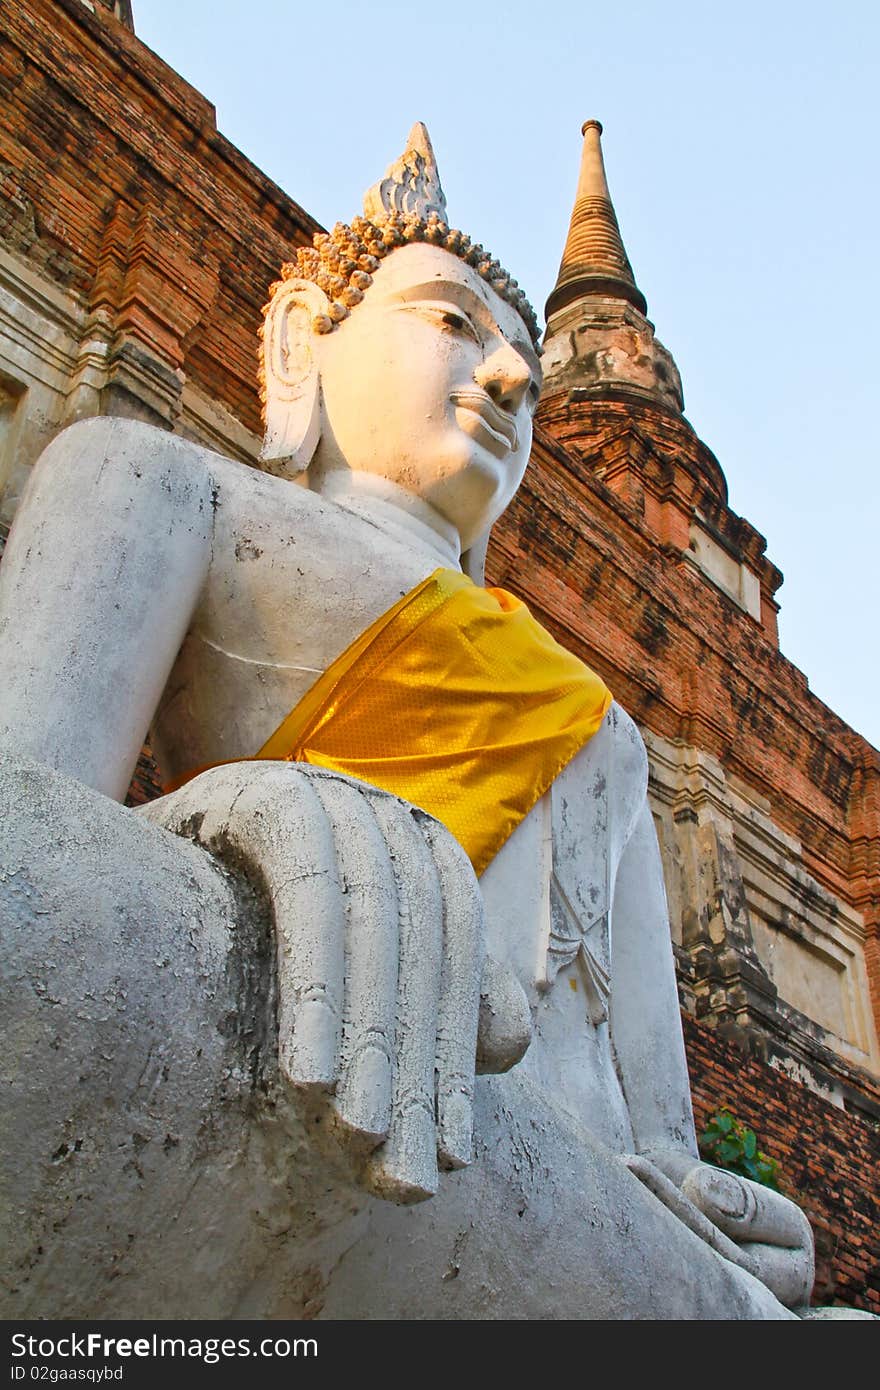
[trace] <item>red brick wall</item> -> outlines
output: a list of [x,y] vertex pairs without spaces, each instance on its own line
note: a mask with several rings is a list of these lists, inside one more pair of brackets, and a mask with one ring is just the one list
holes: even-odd
[[130,807],[137,807],[155,799],[163,793],[161,775],[147,743],[142,750],[124,803]]
[[[799,1202],[808,1215],[816,1238],[818,1269],[813,1301],[824,1304],[838,1302],[880,1314],[880,1200],[875,1179],[880,1167],[880,1126],[865,1114],[840,1109],[795,1080],[757,1058],[743,1056],[737,1047],[686,1015],[683,1019],[698,1135],[713,1112],[725,1104],[756,1133],[761,1149],[780,1163],[782,1190]],[[880,1103],[880,1089],[866,1086],[866,1093]]]
[[268,287],[295,246],[307,243],[318,225],[216,131],[214,107],[104,10],[93,15],[77,0],[12,0],[0,7],[0,240],[58,285],[78,295],[85,307],[110,309],[119,332],[148,346],[256,432],[261,427],[255,376],[257,332]]

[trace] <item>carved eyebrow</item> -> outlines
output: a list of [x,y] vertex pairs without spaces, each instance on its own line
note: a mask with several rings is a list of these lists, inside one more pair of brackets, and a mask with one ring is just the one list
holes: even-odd
[[485,313],[487,309],[485,302],[468,286],[458,281],[439,278],[431,278],[420,284],[406,286],[391,293],[391,297],[406,300],[424,298],[433,298],[452,297],[463,300]]
[[[441,279],[430,279],[419,285],[409,286],[392,294],[390,300],[398,299],[405,302],[418,299],[451,298],[483,320],[490,317],[495,328],[506,337],[492,315],[489,306],[468,286],[456,281]],[[541,363],[530,342],[517,338],[508,340],[526,361],[539,385],[542,379]]]

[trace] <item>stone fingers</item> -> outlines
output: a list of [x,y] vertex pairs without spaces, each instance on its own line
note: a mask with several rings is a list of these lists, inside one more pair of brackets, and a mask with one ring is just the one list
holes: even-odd
[[377,1194],[398,1202],[420,1201],[438,1190],[438,1166],[457,1169],[471,1161],[474,1077],[484,946],[483,902],[467,856],[441,824],[395,797],[324,769],[268,762],[229,765],[210,770],[149,809],[149,820],[201,843],[234,869],[244,869],[270,903],[277,943],[279,1060],[282,1072],[297,1089],[329,1111],[359,1173],[359,1181]]
[[420,822],[440,879],[443,904],[443,943],[436,1044],[438,1149],[441,1164],[446,1168],[460,1168],[470,1163],[472,1155],[474,1078],[480,1001],[480,989],[485,953],[485,930],[483,901],[470,864],[462,848],[444,828],[426,816]]
[[423,1200],[438,1190],[437,1133],[435,1114],[435,1073],[443,946],[443,903],[440,882],[431,851],[419,827],[423,814],[393,798],[374,794],[370,799],[390,851],[397,894],[400,952],[394,1061],[394,1092],[388,1140],[374,1153],[365,1176],[373,1192],[401,1203]]
[[784,1305],[792,1307],[808,1302],[815,1274],[812,1232],[804,1213],[792,1202],[779,1193],[731,1173],[701,1164],[692,1170],[682,1181],[682,1193],[728,1237],[737,1243],[746,1267],[771,1289]]
[[645,1155],[629,1155],[624,1160],[633,1173],[687,1225],[723,1256],[747,1270],[766,1285],[782,1303],[791,1308],[807,1301],[813,1283],[814,1266],[812,1234],[804,1213],[783,1195],[728,1171],[695,1161],[692,1154],[661,1151],[657,1156],[663,1163],[663,1170]]
[[770,1289],[779,1301],[789,1308],[796,1308],[808,1304],[815,1277],[815,1269],[812,1246],[795,1248],[760,1242],[750,1242],[743,1245],[742,1249],[746,1258],[745,1267]]
[[736,1241],[766,1242],[776,1246],[796,1249],[812,1245],[810,1227],[801,1209],[781,1194],[723,1170],[707,1165],[700,1165],[691,1170],[680,1185],[683,1193],[727,1235]]
[[[339,1076],[345,965],[345,925],[333,834],[320,799],[307,779],[286,777],[283,789],[284,810],[279,817],[276,807],[283,798],[274,795],[271,776],[244,793],[236,808],[240,818],[249,818],[251,812],[262,817],[261,838],[273,842],[261,865],[275,920],[279,990],[278,1007],[279,1063],[284,1074],[299,1089],[331,1090]],[[271,812],[264,810],[266,796],[271,796]]]
[[361,788],[339,777],[310,773],[308,778],[322,804],[335,849],[340,896],[345,918],[345,977],[341,1066],[335,1106],[339,1120],[353,1133],[376,1142],[386,1137],[391,1121],[393,1060],[397,1007],[399,944],[397,897],[388,846],[372,807]]
[[231,866],[242,866],[268,899],[275,924],[278,983],[278,1045],[281,1070],[298,1089],[327,1091],[335,1085],[339,1072],[345,954],[345,924],[332,831],[320,800],[309,781],[282,764],[231,764],[208,771],[176,792],[143,808],[138,814],[167,829],[197,841]]

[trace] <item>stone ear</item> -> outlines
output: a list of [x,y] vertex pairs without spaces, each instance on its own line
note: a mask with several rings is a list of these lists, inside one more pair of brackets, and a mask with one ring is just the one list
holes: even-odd
[[293,479],[308,467],[320,438],[320,379],[315,350],[314,318],[327,313],[328,301],[319,287],[304,279],[292,278],[280,282],[273,294],[262,329],[265,402],[265,432],[260,457],[261,465],[266,471]]

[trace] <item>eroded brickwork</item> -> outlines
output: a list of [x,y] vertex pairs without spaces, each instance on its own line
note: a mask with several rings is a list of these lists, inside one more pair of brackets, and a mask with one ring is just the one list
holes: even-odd
[[[319,226],[217,132],[214,107],[104,10],[92,13],[77,0],[31,0],[0,9],[0,195],[0,240],[88,308],[111,357],[142,352],[166,368],[167,380],[155,384],[153,411],[158,423],[173,424],[181,371],[209,397],[225,406],[250,430],[259,432],[259,405],[255,388],[256,336],[267,288],[295,246],[305,244]],[[101,408],[121,410],[118,402],[104,401]]]
[[160,773],[150,747],[147,743],[142,750],[127,795],[125,804],[130,807],[137,807],[157,798],[163,791]]
[[880,1162],[880,1090],[864,1079],[864,1099],[873,1105],[873,1116],[864,1110],[838,1108],[757,1057],[752,1057],[684,1014],[683,1020],[698,1134],[714,1111],[725,1105],[757,1133],[761,1148],[780,1163],[782,1190],[799,1201],[809,1217],[816,1238],[817,1274],[813,1300],[821,1304],[839,1302],[880,1314],[880,1196],[875,1185]]

